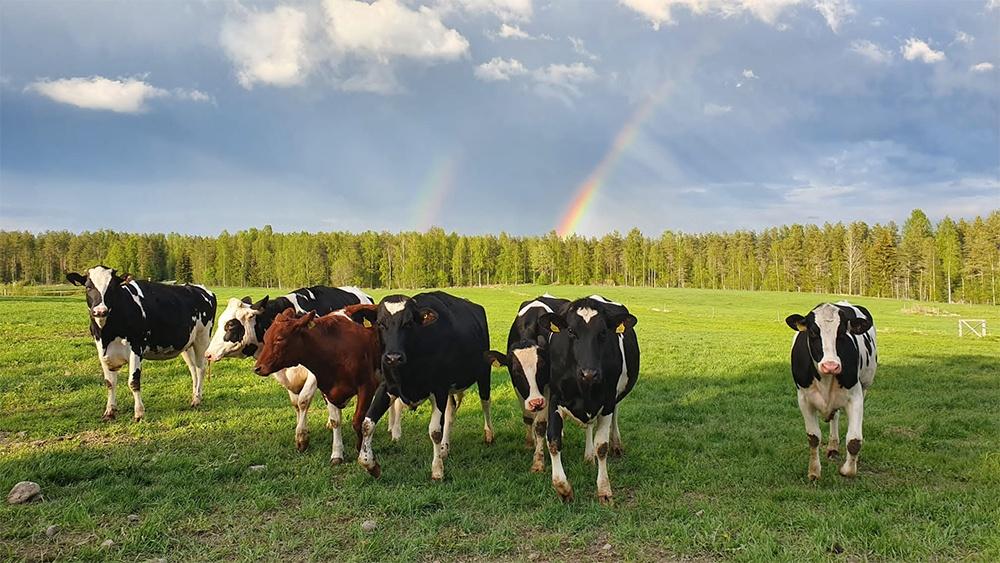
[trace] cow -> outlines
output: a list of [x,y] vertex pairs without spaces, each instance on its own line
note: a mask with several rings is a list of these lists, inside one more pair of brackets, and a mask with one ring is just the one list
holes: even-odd
[[253,372],[263,376],[300,365],[311,374],[317,387],[331,407],[337,409],[338,417],[332,420],[332,449],[330,463],[334,465],[342,463],[344,459],[339,413],[352,397],[357,397],[352,425],[357,437],[356,445],[360,450],[362,419],[370,405],[378,384],[376,373],[380,363],[378,336],[374,330],[356,323],[350,315],[363,308],[375,309],[372,304],[358,304],[321,316],[314,311],[302,314],[290,307],[275,317],[263,337],[263,344],[257,356]]
[[[218,327],[204,355],[211,363],[233,357],[258,357],[265,332],[280,313],[291,307],[298,313],[314,311],[321,316],[353,304],[373,304],[373,299],[357,287],[339,287],[314,286],[299,289],[271,300],[268,296],[254,303],[249,296],[242,299],[231,298],[218,320]],[[286,390],[296,414],[295,442],[299,452],[308,449],[308,412],[317,388],[316,378],[309,370],[301,366],[293,366],[270,373]],[[339,408],[327,401],[328,416],[327,427],[337,432],[342,420]],[[395,406],[390,416],[390,430],[393,440],[398,440],[401,433],[399,418],[401,406]]]
[[375,426],[388,407],[391,395],[397,397],[412,409],[430,397],[432,410],[428,431],[433,449],[431,476],[432,480],[442,480],[444,476],[444,460],[449,455],[450,432],[454,416],[465,390],[473,384],[477,384],[484,416],[484,438],[487,445],[493,442],[494,434],[490,411],[490,382],[491,368],[486,356],[489,349],[489,336],[485,311],[479,304],[438,291],[413,296],[391,295],[383,298],[375,311],[367,310],[358,311],[354,316],[356,322],[370,322],[376,325],[381,345],[381,382],[363,423],[363,436],[358,461],[373,477],[380,477],[381,469],[372,449],[372,436]]
[[548,332],[542,332],[538,325],[538,318],[545,313],[560,312],[569,304],[568,300],[546,294],[521,303],[508,335],[507,352],[489,351],[489,358],[508,369],[512,383],[521,401],[522,418],[526,427],[528,447],[535,447],[530,471],[535,472],[545,471],[544,440],[547,423],[546,399],[548,395],[549,373],[549,363],[547,351]]
[[621,453],[621,440],[617,425],[617,406],[636,384],[639,367],[639,346],[634,328],[638,320],[623,305],[609,301],[599,296],[590,296],[572,301],[561,312],[545,313],[538,318],[539,329],[549,335],[550,370],[547,441],[552,467],[552,485],[565,503],[573,500],[573,491],[564,471],[561,458],[564,418],[570,417],[587,426],[587,442],[584,459],[597,461],[597,498],[602,503],[610,503],[613,497],[607,470],[607,457],[611,448]]
[[141,372],[143,360],[167,360],[182,355],[192,377],[192,407],[200,406],[206,366],[203,354],[208,345],[216,308],[216,297],[211,291],[198,284],[177,285],[135,280],[103,265],[98,265],[88,270],[85,276],[75,272],[68,273],[65,278],[72,284],[85,287],[91,334],[94,339],[108,392],[103,419],[107,421],[114,419],[117,413],[116,391],[118,371],[128,364],[128,381],[134,397],[134,421],[140,421],[145,414],[141,394]]
[[830,425],[830,434],[826,454],[829,459],[839,458],[839,412],[845,410],[848,418],[847,441],[847,458],[839,470],[841,476],[854,477],[857,472],[857,463],[863,440],[862,431],[865,393],[873,381],[877,365],[876,332],[871,313],[864,307],[842,301],[835,303],[820,303],[805,316],[794,314],[787,317],[786,324],[795,332],[791,352],[791,371],[797,391],[798,404],[804,420],[810,449],[808,476],[810,480],[819,480],[821,473],[819,446],[822,438],[818,417],[822,416]]

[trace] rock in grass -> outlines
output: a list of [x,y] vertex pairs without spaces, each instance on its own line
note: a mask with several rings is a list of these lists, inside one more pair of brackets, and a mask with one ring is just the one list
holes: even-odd
[[128,522],[133,523],[134,523],[138,522],[140,518],[138,514],[129,514],[127,517]]
[[376,522],[370,519],[362,522],[361,528],[364,532],[369,533],[373,532],[377,526]]
[[249,468],[250,472],[251,471],[257,472],[265,470],[267,466],[263,464],[259,465],[251,465]]
[[21,504],[30,502],[41,499],[41,487],[36,483],[28,481],[23,481],[16,484],[9,493],[7,499],[8,503],[13,504]]
[[100,544],[100,548],[103,549],[108,549],[114,546],[115,545],[114,541],[110,539],[106,539]]
[[45,530],[45,535],[50,538],[54,537],[58,532],[59,530],[59,526],[57,525],[49,525]]

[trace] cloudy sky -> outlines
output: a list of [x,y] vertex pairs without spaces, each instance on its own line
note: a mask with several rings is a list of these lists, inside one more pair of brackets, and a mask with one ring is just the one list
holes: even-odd
[[[241,2],[209,1],[112,2],[3,0],[0,4],[0,229],[151,230],[208,234],[270,224],[277,230],[410,230],[435,225],[465,233],[543,233],[565,224],[586,235],[639,226],[644,232],[729,230],[795,222],[838,220],[899,221],[917,206],[933,217],[974,215],[1000,206],[1000,0],[885,2],[850,0],[418,0]],[[588,187],[591,198],[568,220],[572,202]]]

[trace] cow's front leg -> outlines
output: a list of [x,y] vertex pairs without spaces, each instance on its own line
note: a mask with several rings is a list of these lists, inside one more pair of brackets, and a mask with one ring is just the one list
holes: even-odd
[[491,412],[491,370],[487,368],[477,382],[477,387],[481,402],[482,409],[484,417],[484,442],[487,444],[492,444],[495,436]]
[[545,468],[545,459],[544,452],[545,438],[547,430],[547,410],[534,413],[533,424],[529,427],[529,431],[533,436],[534,453],[532,465],[530,469],[531,472],[542,472]]
[[428,433],[432,442],[433,454],[431,470],[431,479],[441,481],[444,476],[444,459],[447,454],[447,443],[442,448],[442,443],[444,436],[444,428],[447,421],[446,411],[456,408],[454,401],[447,391],[440,391],[432,395],[432,411],[428,429]]
[[535,413],[522,409],[522,420],[525,426],[526,431],[525,444],[526,447],[530,448],[535,446],[534,423],[535,425]]
[[[358,463],[364,467],[372,476],[378,478],[381,474],[381,470],[372,448],[372,439],[377,423],[388,408],[390,400],[384,382],[377,389],[361,425],[361,443],[358,456]],[[359,403],[358,410],[363,409]]]
[[584,460],[590,463],[594,463],[596,459],[596,453],[594,447],[593,426],[593,422],[586,424],[585,429],[586,440],[585,445]]
[[550,401],[547,434],[548,449],[550,454],[552,469],[552,485],[564,502],[571,502],[573,498],[573,490],[565,474],[561,460],[563,418],[555,406],[555,401]]
[[[309,444],[308,425],[308,413],[315,393],[317,389],[317,381],[314,374],[309,372],[304,384],[293,400],[293,403],[296,409],[297,419],[295,436],[296,446],[299,452],[303,452],[307,449]],[[289,392],[291,398],[291,391]]]
[[[331,402],[327,402],[328,416],[328,423],[332,432],[332,447],[330,461],[331,465],[338,465],[344,462],[344,456],[342,436],[342,414],[341,410]],[[359,444],[363,442],[363,430],[362,432],[362,438],[359,439]],[[356,407],[360,411],[360,404]]]
[[444,416],[444,420],[442,430],[442,434],[439,448],[442,460],[447,458],[450,452],[450,439],[451,431],[458,406],[458,399],[456,394],[450,394],[447,401]]
[[388,429],[392,442],[398,442],[401,437],[401,420],[404,407],[404,404],[402,400],[392,396],[390,396],[390,400],[392,401],[388,425]]
[[596,449],[598,470],[597,475],[597,495],[599,502],[606,505],[612,501],[612,492],[608,475],[607,464],[607,459],[610,447],[610,437],[613,420],[613,414],[606,415],[602,414],[597,418],[595,434],[595,445]]
[[821,441],[821,432],[818,421],[817,413],[813,407],[808,403],[806,392],[800,389],[798,392],[798,402],[804,421],[810,449],[810,457],[808,475],[810,480],[814,481],[819,479],[821,475],[821,467],[819,453],[818,449]]
[[619,457],[623,456],[624,451],[618,424],[619,412],[616,408],[612,418],[611,434],[610,439],[610,452],[613,457]]
[[829,459],[835,459],[839,457],[839,447],[840,443],[839,438],[839,421],[840,413],[838,410],[831,419],[829,429],[828,443],[826,451],[826,457]]
[[847,410],[848,426],[846,437],[848,454],[844,463],[840,468],[840,474],[847,477],[854,477],[857,472],[857,463],[863,440],[862,425],[863,427],[864,396],[859,385],[855,385],[848,400]]
[[137,423],[144,417],[144,406],[141,396],[141,374],[142,360],[141,356],[132,351],[129,358],[129,386],[132,391],[134,399],[134,419]]

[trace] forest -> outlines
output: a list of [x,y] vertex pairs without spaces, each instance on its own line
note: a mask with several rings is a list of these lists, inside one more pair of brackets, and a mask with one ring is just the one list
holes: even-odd
[[819,292],[936,301],[997,304],[1000,257],[1000,209],[971,219],[953,220],[947,216],[935,225],[922,210],[913,210],[901,227],[893,222],[869,225],[864,222],[788,225],[756,231],[741,230],[724,233],[683,233],[668,230],[653,238],[633,229],[624,235],[614,231],[601,237],[558,237],[554,231],[542,236],[483,235],[467,236],[432,228],[425,232],[364,232],[276,233],[268,226],[210,237],[179,234],[136,234],[103,230],[76,234],[65,231],[44,232],[0,231],[0,283],[24,285],[63,283],[65,273],[104,264],[142,279],[192,281],[208,285],[289,288],[318,284],[355,285],[372,288],[412,288],[529,283],[542,284],[584,284]]

